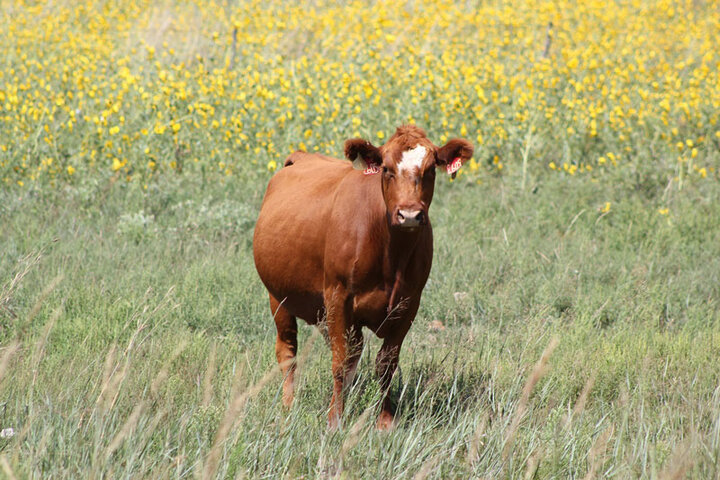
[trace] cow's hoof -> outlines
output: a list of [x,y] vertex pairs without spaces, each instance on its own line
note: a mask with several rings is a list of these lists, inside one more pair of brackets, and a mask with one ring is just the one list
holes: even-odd
[[394,429],[396,425],[395,426],[395,421],[393,415],[388,412],[384,411],[379,415],[376,424],[376,428],[381,431],[390,431]]

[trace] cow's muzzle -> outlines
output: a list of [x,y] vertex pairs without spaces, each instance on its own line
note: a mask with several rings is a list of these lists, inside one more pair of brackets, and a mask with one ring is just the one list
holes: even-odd
[[395,215],[396,225],[403,228],[413,228],[418,227],[427,223],[427,214],[421,209],[398,209]]

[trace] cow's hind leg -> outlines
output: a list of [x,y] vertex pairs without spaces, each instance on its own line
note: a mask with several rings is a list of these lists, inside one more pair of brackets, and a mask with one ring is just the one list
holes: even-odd
[[276,348],[275,346],[276,357],[281,369],[284,378],[283,389],[283,405],[288,408],[293,401],[294,393],[295,358],[297,351],[297,323],[296,319],[277,299],[270,295],[270,305],[276,326],[277,331]]

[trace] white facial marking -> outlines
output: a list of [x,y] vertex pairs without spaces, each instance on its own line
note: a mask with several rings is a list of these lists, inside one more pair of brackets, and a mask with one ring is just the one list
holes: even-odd
[[398,165],[399,173],[402,174],[406,170],[411,173],[412,173],[415,168],[419,169],[426,155],[427,150],[424,146],[418,145],[413,149],[403,152],[401,161]]

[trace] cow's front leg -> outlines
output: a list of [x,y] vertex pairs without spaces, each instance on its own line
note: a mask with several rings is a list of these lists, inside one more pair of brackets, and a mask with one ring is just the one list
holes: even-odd
[[376,374],[378,377],[383,398],[381,411],[377,420],[376,427],[380,430],[389,430],[394,427],[395,407],[390,395],[390,388],[393,375],[398,365],[400,350],[404,339],[409,329],[412,319],[404,319],[396,324],[394,330],[386,336],[376,358]]
[[376,373],[378,377],[383,398],[381,411],[377,420],[376,427],[380,430],[391,430],[394,426],[395,407],[390,397],[390,387],[392,378],[398,364],[399,354],[401,343],[395,342],[390,342],[386,339],[377,355],[376,362]]
[[349,384],[354,374],[362,351],[363,339],[360,326],[354,325],[352,315],[352,298],[347,293],[345,289],[340,287],[336,287],[326,290],[325,297],[327,316],[328,333],[332,354],[333,394],[330,402],[328,424],[331,429],[335,429],[340,426],[344,405],[344,390]]

